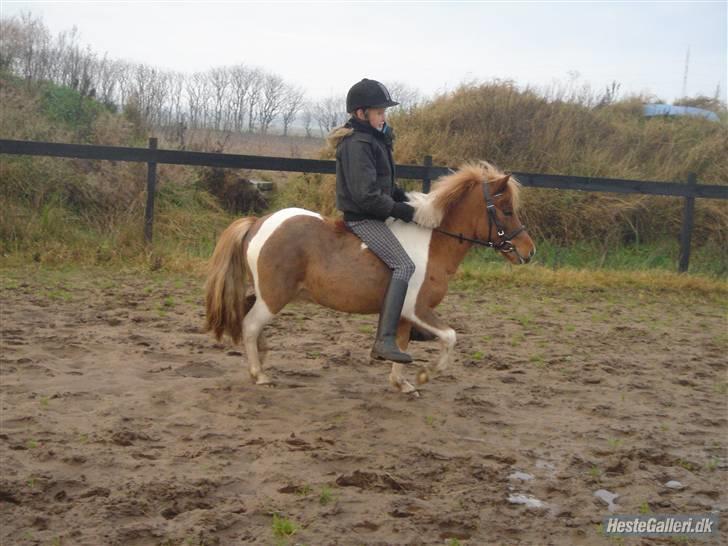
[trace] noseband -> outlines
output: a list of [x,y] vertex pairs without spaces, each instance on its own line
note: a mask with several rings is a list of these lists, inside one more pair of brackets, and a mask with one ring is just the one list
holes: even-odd
[[[506,229],[497,217],[495,205],[489,191],[488,183],[484,182],[482,185],[484,197],[486,204],[486,212],[488,219],[488,239],[485,241],[481,239],[465,237],[462,233],[458,234],[452,233],[439,228],[434,228],[435,231],[457,239],[461,242],[466,241],[483,246],[492,248],[497,251],[505,253],[514,252],[521,263],[525,263],[525,259],[519,254],[512,240],[521,233],[526,231],[525,225],[523,225],[506,235]],[[495,243],[492,239],[492,234],[493,226],[495,226],[495,230],[499,240]],[[493,197],[496,197],[501,194],[497,194]]]

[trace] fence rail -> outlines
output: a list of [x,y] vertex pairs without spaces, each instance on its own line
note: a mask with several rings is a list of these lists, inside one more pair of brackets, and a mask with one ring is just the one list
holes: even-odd
[[[145,238],[151,243],[154,205],[154,196],[156,192],[156,164],[167,164],[327,174],[335,174],[335,161],[198,152],[157,149],[157,138],[149,138],[149,148],[119,147],[0,139],[0,154],[24,155],[148,163],[147,207],[145,215]],[[679,268],[681,272],[687,271],[689,260],[694,213],[695,198],[728,199],[728,186],[699,184],[694,174],[689,175],[687,183],[673,182],[632,180],[514,172],[523,186],[554,189],[672,196],[684,198],[683,219],[680,237],[681,245]],[[423,180],[423,191],[428,192],[432,180],[450,172],[449,167],[433,166],[431,156],[426,156],[423,165],[397,165],[397,178]]]

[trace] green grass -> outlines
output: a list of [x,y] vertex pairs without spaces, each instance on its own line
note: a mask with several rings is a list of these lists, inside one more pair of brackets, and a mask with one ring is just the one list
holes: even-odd
[[529,357],[529,361],[538,365],[544,366],[543,365],[545,364],[545,360],[543,355],[541,354],[534,354]]
[[711,458],[708,462],[705,466],[705,467],[708,471],[713,472],[717,469],[719,462],[720,461],[716,458]]
[[678,459],[677,464],[683,468],[691,472],[695,472],[699,470],[700,469],[699,465],[683,459]]
[[[537,252],[532,263],[553,270],[564,269],[630,271],[657,270],[673,272],[677,271],[679,255],[679,246],[677,241],[666,240],[641,244],[616,244],[605,247],[595,242],[580,241],[567,245],[536,239]],[[693,241],[690,260],[690,273],[725,279],[728,278],[728,253],[717,245],[710,243],[701,246],[698,241]],[[464,267],[503,264],[503,258],[490,249],[474,248],[469,253],[464,263]]]
[[323,487],[320,493],[319,498],[319,504],[323,505],[327,505],[331,503],[334,499],[332,490],[328,487]]
[[312,488],[310,485],[306,484],[298,488],[296,494],[300,496],[307,496],[312,492]]
[[290,520],[279,516],[278,514],[274,514],[272,521],[272,527],[273,533],[276,538],[288,538],[295,534],[297,530],[297,526]]
[[607,442],[610,448],[614,451],[618,450],[624,442],[621,439],[611,438],[607,440]]

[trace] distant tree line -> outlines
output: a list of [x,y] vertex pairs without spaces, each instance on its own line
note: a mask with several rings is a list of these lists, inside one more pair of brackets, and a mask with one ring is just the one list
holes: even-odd
[[[204,128],[235,132],[268,133],[276,123],[286,136],[296,120],[310,138],[317,128],[321,136],[347,119],[344,97],[332,96],[316,100],[309,99],[303,89],[286,81],[279,75],[261,68],[242,63],[191,74],[163,70],[143,64],[111,59],[82,46],[77,28],[53,36],[42,20],[28,12],[16,17],[0,18],[0,69],[24,79],[30,87],[44,81],[73,88],[83,96],[93,97],[115,111],[132,109],[150,126],[184,129]],[[401,108],[410,108],[420,101],[419,93],[405,85],[395,82],[389,84],[393,95],[402,103]]]

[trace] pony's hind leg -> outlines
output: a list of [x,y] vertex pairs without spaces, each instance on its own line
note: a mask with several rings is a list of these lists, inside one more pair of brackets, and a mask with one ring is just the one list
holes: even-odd
[[245,350],[249,365],[249,373],[256,384],[266,384],[271,383],[270,379],[262,372],[262,365],[261,354],[265,356],[267,349],[261,335],[263,329],[275,316],[269,309],[262,298],[258,298],[246,315],[243,322],[243,337]]
[[[259,361],[261,365],[264,364],[269,348],[262,329],[258,336],[257,345]],[[256,294],[251,294],[246,296],[244,304],[244,310],[246,315],[248,314],[255,304],[257,300]]]
[[422,384],[428,382],[430,378],[430,375],[434,376],[446,369],[450,363],[456,340],[456,332],[450,327],[445,324],[430,308],[417,315],[412,321],[417,327],[436,336],[438,339],[441,347],[441,351],[436,364],[420,370],[417,377],[417,383]]
[[[390,384],[401,392],[408,394],[417,392],[417,390],[402,374],[405,368],[404,364],[393,363],[389,378]],[[411,323],[402,320],[399,324],[397,334],[397,343],[401,351],[406,351],[410,339]]]

